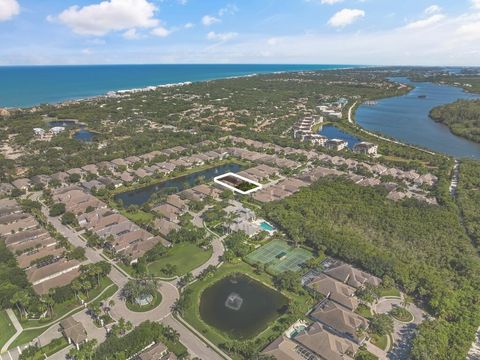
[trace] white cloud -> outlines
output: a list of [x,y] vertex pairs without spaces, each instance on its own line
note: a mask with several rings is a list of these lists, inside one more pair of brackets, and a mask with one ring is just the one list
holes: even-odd
[[207,15],[206,15],[202,17],[202,24],[206,26],[209,26],[216,23],[220,22],[221,20],[213,16]]
[[189,29],[194,27],[195,25],[193,23],[189,22],[190,23],[186,23],[184,26],[185,29]]
[[480,0],[471,0],[472,6],[475,9],[480,9]]
[[457,29],[456,34],[458,34],[463,41],[480,41],[480,21],[475,21],[477,22],[473,22],[465,24],[461,26]]
[[85,48],[81,50],[81,52],[82,54],[89,55],[93,53],[92,49],[88,48]]
[[321,4],[326,4],[331,5],[343,2],[345,0],[321,0]]
[[20,8],[19,3],[15,0],[0,0],[0,21],[4,21],[8,20],[12,18],[20,13]]
[[228,5],[221,9],[219,11],[218,15],[221,17],[228,14],[231,15],[235,14],[239,10],[237,6],[233,4],[228,4]]
[[140,37],[140,35],[135,28],[133,28],[124,32],[122,36],[126,39],[131,40],[139,39]]
[[436,5],[432,5],[428,7],[427,7],[424,12],[428,15],[436,14],[442,12],[442,8],[440,6]]
[[441,14],[436,14],[427,18],[420,20],[408,23],[405,27],[408,29],[416,29],[425,28],[436,24],[445,19],[445,15]]
[[365,16],[365,11],[358,9],[343,9],[338,12],[332,16],[328,22],[328,24],[334,27],[344,27],[351,24],[361,18]]
[[159,37],[166,37],[171,34],[171,30],[169,30],[162,26],[161,26],[154,28],[151,32],[152,35]]
[[58,15],[58,20],[72,29],[76,34],[87,35],[101,36],[113,31],[117,31],[128,30],[134,28],[151,28],[159,25],[159,20],[154,18],[156,9],[155,5],[147,0],[107,0],[99,3],[80,7],[76,5],[68,8]]
[[212,31],[207,34],[207,38],[208,40],[224,42],[227,41],[232,40],[232,39],[237,37],[238,35],[239,34],[235,32],[221,33],[217,33]]

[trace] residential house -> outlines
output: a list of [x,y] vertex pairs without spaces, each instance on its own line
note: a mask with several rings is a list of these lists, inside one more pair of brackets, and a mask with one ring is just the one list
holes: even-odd
[[366,142],[360,142],[356,144],[355,144],[353,148],[353,152],[369,155],[377,155],[378,149],[378,145],[372,143]]
[[324,274],[320,274],[312,279],[307,285],[307,287],[342,305],[350,310],[354,311],[358,306],[359,302],[355,295],[355,289]]
[[369,324],[366,319],[331,300],[323,300],[318,304],[310,314],[310,315],[314,320],[318,321],[327,327],[327,328],[340,336],[345,336],[358,344],[362,344],[366,337],[362,331],[367,329]]
[[357,289],[362,287],[368,284],[372,286],[379,286],[382,280],[372,275],[355,268],[348,264],[341,263],[338,265],[330,268],[324,271],[324,273],[333,278],[341,282],[353,287]]
[[27,191],[30,187],[32,184],[29,178],[21,178],[13,181],[12,180],[12,185],[16,188],[20,190],[24,190]]
[[69,343],[74,345],[78,350],[80,345],[87,341],[87,333],[83,325],[79,322],[75,320],[71,316],[60,321],[60,327],[63,334],[67,339]]
[[329,360],[353,360],[354,357],[358,350],[359,346],[353,342],[345,338],[338,336],[327,330],[319,323],[315,322],[304,332],[295,337],[294,341],[318,356],[318,359]]

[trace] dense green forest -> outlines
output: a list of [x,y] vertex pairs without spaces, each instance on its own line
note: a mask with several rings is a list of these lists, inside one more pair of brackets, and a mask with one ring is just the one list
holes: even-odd
[[459,220],[457,209],[452,203],[442,207],[426,205],[412,200],[397,202],[386,201],[384,189],[358,186],[347,180],[327,178],[280,202],[269,204],[266,209],[270,219],[287,232],[296,243],[304,243],[319,250],[325,250],[327,254],[341,258],[381,277],[387,275],[393,278],[401,288],[421,302],[435,319],[422,324],[414,341],[411,359],[463,360],[473,340],[473,336],[480,321],[480,263],[476,251]]
[[464,224],[470,236],[477,246],[480,246],[480,162],[476,161],[462,161],[460,168],[460,176],[457,191],[457,198],[462,213]]
[[16,294],[33,293],[24,271],[18,267],[15,257],[6,247],[4,241],[0,238],[0,309],[3,309],[12,307],[12,299],[14,299]]
[[480,100],[459,100],[453,103],[434,108],[430,113],[430,115],[435,121],[440,122],[448,126],[453,133],[471,140],[480,143]]

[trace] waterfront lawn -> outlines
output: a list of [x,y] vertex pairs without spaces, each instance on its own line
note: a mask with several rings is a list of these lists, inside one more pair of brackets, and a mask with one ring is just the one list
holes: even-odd
[[0,348],[2,348],[5,343],[15,334],[15,328],[11,322],[5,310],[1,310],[0,313]]
[[[208,339],[218,346],[236,340],[231,338],[223,332],[205,323],[201,318],[199,311],[200,298],[204,290],[225,277],[235,273],[239,273],[247,275],[269,287],[273,287],[271,276],[264,272],[259,273],[255,273],[253,267],[242,261],[232,263],[225,263],[220,267],[211,275],[203,279],[199,280],[188,286],[187,290],[191,291],[185,302],[185,306],[181,317]],[[284,314],[267,326],[268,327],[252,339],[259,351],[268,344],[269,340],[273,337],[279,336],[282,331],[286,330],[286,326],[291,325],[284,321],[289,314]],[[313,299],[308,293],[295,293],[284,291],[281,293],[288,298],[290,303],[289,307],[298,309],[300,313],[304,314],[315,304]]]
[[[212,249],[204,250],[194,244],[183,242],[175,245],[167,250],[166,254],[160,258],[148,264],[147,267],[150,274],[157,276],[181,276],[191,271],[206,262],[211,256],[213,251]],[[173,265],[175,268],[173,274],[165,274],[164,269],[167,264]]]

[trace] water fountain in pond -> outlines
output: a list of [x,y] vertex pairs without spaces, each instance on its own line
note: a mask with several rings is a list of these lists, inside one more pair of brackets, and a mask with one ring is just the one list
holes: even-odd
[[236,311],[240,310],[241,307],[243,303],[243,299],[241,298],[239,294],[235,293],[231,293],[228,297],[225,302],[225,306],[230,309]]

